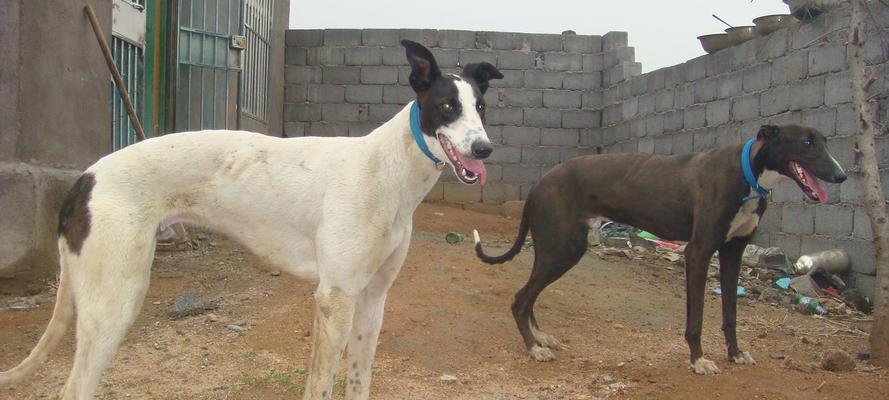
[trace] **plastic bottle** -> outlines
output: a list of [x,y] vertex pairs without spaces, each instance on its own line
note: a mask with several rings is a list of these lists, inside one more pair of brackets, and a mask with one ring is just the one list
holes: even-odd
[[798,294],[794,296],[794,301],[800,311],[806,312],[810,314],[817,314],[822,315],[827,314],[827,311],[818,301],[807,296],[803,296]]

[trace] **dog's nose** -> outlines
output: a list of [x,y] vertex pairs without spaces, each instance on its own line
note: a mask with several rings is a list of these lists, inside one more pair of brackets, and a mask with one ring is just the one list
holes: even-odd
[[484,159],[488,157],[492,153],[493,149],[490,143],[486,141],[475,141],[471,146],[472,155],[478,159]]

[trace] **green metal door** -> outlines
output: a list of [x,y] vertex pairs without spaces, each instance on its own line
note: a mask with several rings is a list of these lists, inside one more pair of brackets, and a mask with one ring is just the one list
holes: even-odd
[[[144,55],[145,51],[145,0],[130,1],[120,0],[113,0],[112,5],[112,55],[132,103],[141,120],[144,97],[145,77]],[[115,151],[136,142],[136,136],[134,124],[130,121],[123,101],[118,90],[112,80],[112,150]],[[150,135],[150,131],[146,130],[146,135]]]
[[175,91],[175,131],[188,131],[204,129],[230,128],[235,126],[237,120],[238,74],[241,68],[240,51],[244,46],[242,31],[242,0],[178,0],[178,27],[177,65]]

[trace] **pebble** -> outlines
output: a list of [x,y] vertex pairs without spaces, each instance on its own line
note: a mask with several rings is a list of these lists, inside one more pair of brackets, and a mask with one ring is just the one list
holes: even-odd
[[443,374],[438,378],[442,381],[446,383],[453,383],[457,382],[458,378],[456,376],[448,374]]
[[199,314],[217,308],[216,304],[206,301],[202,301],[196,294],[189,292],[182,292],[168,308],[168,312],[172,318],[176,319]]
[[777,353],[773,353],[769,356],[773,359],[780,360],[786,359],[784,354],[780,352],[775,352]]
[[246,325],[246,321],[242,320],[237,320],[232,323],[232,324],[240,327],[244,327]]
[[279,270],[273,270],[275,271],[271,271],[270,274],[272,276],[279,276],[281,275],[281,271]]
[[240,333],[247,331],[245,330],[247,329],[242,326],[237,325],[233,324],[231,324],[226,326],[227,329]]

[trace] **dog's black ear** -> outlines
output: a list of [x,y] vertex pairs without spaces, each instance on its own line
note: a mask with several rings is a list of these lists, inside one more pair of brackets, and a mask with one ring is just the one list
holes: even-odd
[[468,64],[463,68],[462,76],[467,78],[474,79],[483,95],[489,87],[489,81],[492,79],[501,79],[505,76],[491,64],[486,62],[478,63]]
[[762,125],[757,135],[757,140],[770,140],[774,139],[779,135],[780,127],[773,125]]
[[402,40],[401,43],[406,50],[406,57],[412,69],[409,80],[412,87],[416,92],[424,92],[430,88],[433,82],[441,77],[441,72],[432,54],[427,48],[420,44],[409,40]]

